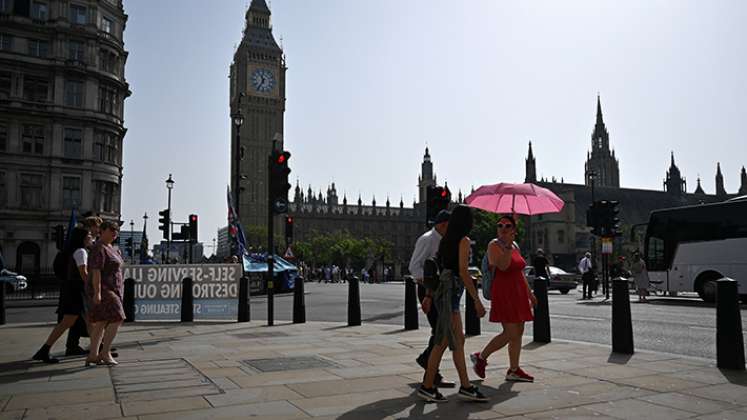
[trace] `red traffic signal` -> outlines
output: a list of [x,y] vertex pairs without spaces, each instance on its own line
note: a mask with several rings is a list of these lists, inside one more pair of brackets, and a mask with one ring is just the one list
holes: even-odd
[[198,215],[192,213],[189,217],[189,222],[188,227],[189,237],[188,239],[192,242],[198,242]]

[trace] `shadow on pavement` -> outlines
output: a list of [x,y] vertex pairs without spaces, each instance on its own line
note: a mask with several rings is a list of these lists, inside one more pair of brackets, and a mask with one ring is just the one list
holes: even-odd
[[611,353],[607,361],[609,363],[619,364],[623,365],[627,364],[630,359],[631,359],[633,355],[631,354]]
[[[4,373],[0,377],[0,384],[5,384],[16,383],[20,381],[27,381],[39,378],[46,378],[67,375],[86,370],[81,359],[81,363],[75,367],[68,367],[61,369],[47,369],[27,371],[31,366],[55,366],[55,364],[49,365],[42,362],[29,360],[0,363],[0,372]],[[71,357],[60,360],[70,359],[74,359]]]
[[537,349],[549,344],[550,343],[545,343],[535,342],[533,341],[522,346],[522,349],[527,350],[532,350]]
[[747,372],[745,371],[734,370],[724,369],[719,369],[722,375],[732,384],[738,385],[742,386],[747,387]]
[[489,398],[489,402],[483,403],[473,402],[462,400],[456,395],[448,395],[449,401],[444,403],[427,403],[417,396],[416,391],[418,384],[410,384],[414,392],[409,396],[379,401],[360,406],[338,416],[337,420],[377,420],[396,415],[396,418],[418,419],[422,418],[433,419],[466,420],[470,418],[472,413],[488,411],[494,405],[505,401],[517,396],[520,392],[511,390],[513,383],[507,382],[496,388],[483,385],[479,386],[481,392]]

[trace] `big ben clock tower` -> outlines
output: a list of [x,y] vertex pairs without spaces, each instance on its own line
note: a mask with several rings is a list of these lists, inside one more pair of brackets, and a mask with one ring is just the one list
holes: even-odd
[[[270,21],[271,12],[264,0],[253,0],[247,12],[243,38],[234,55],[230,70],[230,108],[232,116],[240,114],[244,123],[237,127],[233,116],[231,124],[231,186],[240,219],[243,225],[265,226],[267,222],[268,196],[268,157],[272,148],[273,140],[277,140],[277,148],[283,148],[283,122],[285,106],[285,76],[286,68],[283,53],[273,37]],[[239,147],[236,146],[238,129]]]

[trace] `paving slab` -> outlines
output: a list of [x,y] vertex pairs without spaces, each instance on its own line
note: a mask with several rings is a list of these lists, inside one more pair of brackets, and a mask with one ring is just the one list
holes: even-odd
[[418,382],[402,376],[381,376],[377,377],[348,379],[305,383],[299,384],[288,384],[287,387],[307,398],[355,393],[372,391],[383,390],[409,385]]
[[286,386],[280,385],[271,386],[231,390],[221,394],[205,396],[205,399],[214,407],[274,401],[283,400],[293,400],[305,397],[290,388],[291,385]]
[[24,420],[28,419],[33,420],[44,420],[49,419],[62,420],[99,419],[122,418],[122,413],[120,405],[110,401],[100,402],[55,406],[40,408],[28,409],[24,416]]
[[621,419],[626,419],[637,420],[643,418],[648,418],[660,420],[671,420],[688,418],[694,415],[689,412],[669,407],[653,404],[642,400],[634,399],[624,399],[626,400],[613,401],[591,405],[584,408],[595,411],[605,415]]
[[110,384],[110,387],[90,390],[62,391],[41,393],[30,393],[14,395],[12,397],[6,406],[4,410],[15,410],[25,408],[42,408],[59,406],[72,403],[105,402],[114,401],[114,392]]
[[670,407],[702,415],[724,411],[729,411],[738,408],[731,404],[697,397],[692,395],[688,395],[675,392],[638,397],[639,399],[656,404]]
[[341,414],[358,409],[362,406],[367,406],[362,410],[379,410],[385,407],[397,406],[405,398],[411,397],[410,395],[393,390],[383,390],[360,393],[347,394],[342,398],[338,396],[329,396],[290,400],[292,404],[312,416],[316,416]]
[[145,414],[164,413],[178,411],[198,409],[211,407],[210,403],[200,395],[195,397],[190,397],[171,399],[162,399],[146,401],[124,401],[121,403],[122,411],[126,416],[137,416]]
[[653,374],[655,375],[642,376],[630,378],[624,378],[616,380],[617,383],[633,386],[659,392],[669,392],[702,387],[702,383],[683,379],[661,374]]
[[139,416],[138,420],[171,420],[177,418],[181,420],[243,420],[254,417],[263,419],[278,420],[308,418],[306,414],[293,405],[286,401],[275,401],[255,404],[236,405],[207,409],[203,409]]
[[24,415],[26,411],[25,409],[21,410],[17,410],[5,411],[0,412],[0,420],[22,420]]
[[683,390],[683,393],[713,400],[721,401],[742,406],[747,405],[747,386],[739,384],[727,383],[725,384],[718,384],[699,388]]

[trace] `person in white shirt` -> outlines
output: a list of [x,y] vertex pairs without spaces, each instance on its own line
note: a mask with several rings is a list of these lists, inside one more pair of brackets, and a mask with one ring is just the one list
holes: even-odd
[[592,295],[593,271],[592,269],[593,267],[591,259],[591,253],[586,251],[584,258],[581,259],[578,266],[578,270],[582,275],[582,299],[591,299]]
[[[428,359],[432,349],[435,344],[435,339],[433,334],[438,318],[438,313],[435,307],[432,303],[432,291],[427,289],[423,284],[423,275],[424,264],[427,259],[436,255],[438,250],[441,239],[447,230],[450,213],[446,210],[442,210],[436,215],[433,227],[418,238],[409,265],[409,271],[417,283],[418,293],[418,297],[423,311],[427,316],[431,329],[431,336],[427,347],[416,360],[423,369],[427,368]],[[446,387],[454,387],[456,383],[446,380],[438,373],[435,381],[437,386]]]

